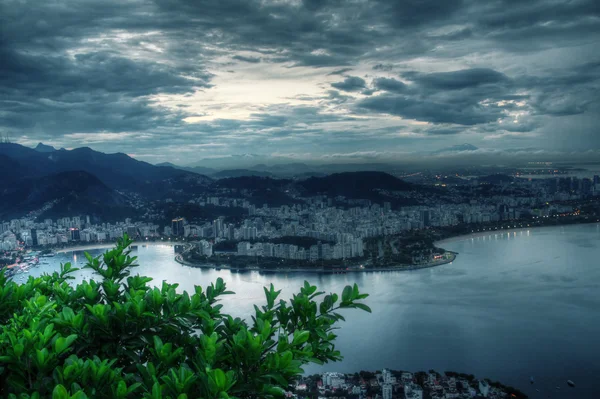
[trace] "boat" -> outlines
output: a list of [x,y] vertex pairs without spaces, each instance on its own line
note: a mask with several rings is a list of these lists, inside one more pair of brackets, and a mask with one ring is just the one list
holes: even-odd
[[567,384],[571,387],[575,387],[575,385],[573,381],[571,380],[567,380]]

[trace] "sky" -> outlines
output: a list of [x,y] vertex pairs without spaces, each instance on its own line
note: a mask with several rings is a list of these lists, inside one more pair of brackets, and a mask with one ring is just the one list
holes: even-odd
[[532,0],[409,0],[403,1],[353,0],[0,0],[0,133],[21,144],[33,146],[40,142],[67,149],[85,146],[104,152],[123,152],[143,161],[210,165],[210,159],[278,159],[319,162],[390,162],[424,156],[466,156],[461,151],[435,152],[444,148],[467,143],[479,149],[470,153],[508,158],[600,159],[600,3],[596,0],[548,1]]

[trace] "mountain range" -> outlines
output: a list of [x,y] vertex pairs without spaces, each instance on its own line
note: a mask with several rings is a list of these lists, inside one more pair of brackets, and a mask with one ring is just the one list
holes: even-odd
[[[435,150],[429,150],[412,153],[398,153],[390,155],[382,154],[378,157],[373,158],[373,162],[369,162],[367,158],[358,159],[342,158],[328,162],[313,160],[304,160],[300,161],[296,158],[278,155],[274,156],[248,153],[212,158],[200,159],[194,164],[196,168],[208,168],[218,170],[243,169],[268,172],[278,175],[291,177],[297,174],[307,172],[319,172],[332,173],[369,170],[389,171],[399,166],[410,167],[417,165],[424,167],[421,155],[433,156],[443,154],[474,151],[479,150],[475,145],[465,143]],[[181,168],[181,166],[172,165],[172,166]]]
[[299,163],[285,165],[269,166],[258,164],[253,169],[211,170],[211,177],[194,172],[195,168],[179,168],[172,164],[153,165],[133,158],[121,153],[107,154],[84,147],[71,150],[58,149],[39,143],[35,149],[12,143],[0,143],[0,209],[0,217],[15,217],[41,208],[45,205],[54,204],[42,215],[54,217],[69,216],[77,213],[89,214],[95,218],[106,220],[124,215],[134,215],[137,211],[130,206],[130,199],[134,197],[143,201],[168,200],[184,204],[200,196],[218,196],[224,193],[229,196],[244,198],[259,206],[266,204],[272,206],[299,203],[299,197],[322,195],[330,197],[341,196],[354,199],[369,199],[379,202],[396,200],[385,192],[411,191],[417,187],[378,170],[382,165],[363,166],[368,171],[327,174],[316,170],[311,166]]
[[116,213],[131,214],[125,196],[108,187],[92,174],[82,171],[68,171],[37,178],[28,178],[12,180],[11,184],[0,186],[0,220],[20,216],[25,213],[39,209],[50,202],[54,202],[52,207],[47,209],[41,214],[40,218],[82,214],[89,215],[94,219],[103,220],[112,220]]
[[258,176],[278,178],[287,178],[302,179],[312,177],[321,177],[328,174],[355,171],[381,171],[388,172],[398,168],[392,165],[383,163],[370,163],[316,164],[310,165],[302,163],[292,162],[290,163],[282,163],[268,166],[265,164],[257,164],[243,168],[229,169],[209,168],[202,166],[181,166],[170,163],[160,163],[155,166],[167,166],[178,169],[206,175],[216,179],[246,176]]
[[56,151],[56,149],[52,146],[46,145],[40,142],[39,144],[33,149],[39,152],[47,153]]
[[190,186],[201,184],[208,185],[213,180],[202,175],[169,167],[160,167],[134,159],[123,153],[107,154],[86,147],[69,150],[62,149],[58,150],[41,143],[34,149],[13,143],[0,143],[0,214],[3,218],[19,216],[31,211],[42,208],[43,204],[54,203],[53,207],[45,213],[57,217],[80,213],[98,217],[103,220],[110,220],[112,216],[127,214],[132,215],[136,212],[127,204],[126,195],[118,192],[148,194],[148,197],[158,197],[175,184],[180,191],[188,178],[194,181]]
[[51,147],[40,143],[35,149],[12,143],[0,143],[0,154],[13,160],[22,167],[14,171],[22,178],[36,178],[66,171],[78,170],[85,171],[99,178],[103,183],[112,188],[119,188],[128,189],[146,183],[150,183],[174,177],[189,175],[190,172],[170,167],[160,167],[141,161],[136,160],[123,153],[107,154],[85,147],[68,150],[63,149],[55,150]]
[[179,166],[169,162],[165,162],[157,164],[156,165],[156,166],[167,167],[183,170],[191,172],[200,174],[209,175],[214,173],[218,171],[217,169],[209,168],[210,167],[194,166],[189,167],[183,166]]

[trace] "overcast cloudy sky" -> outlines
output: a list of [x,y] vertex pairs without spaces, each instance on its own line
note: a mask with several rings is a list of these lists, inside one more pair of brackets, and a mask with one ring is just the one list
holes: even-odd
[[61,148],[87,146],[106,152],[124,152],[146,161],[191,164],[200,159],[243,153],[317,160],[392,160],[408,152],[432,151],[464,142],[495,151],[510,149],[539,149],[549,153],[597,151],[600,145],[600,4],[597,0],[548,1],[530,0],[408,0],[404,1],[362,0],[0,0],[0,133],[9,133],[13,141],[32,146],[41,141]]

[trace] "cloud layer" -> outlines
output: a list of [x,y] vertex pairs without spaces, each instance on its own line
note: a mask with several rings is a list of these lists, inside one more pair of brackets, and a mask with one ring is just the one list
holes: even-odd
[[152,162],[169,161],[192,165],[198,159],[249,153],[265,156],[283,153],[302,154],[307,159],[340,159],[336,154],[354,154],[344,159],[372,159],[372,154],[388,154],[386,159],[402,158],[405,154],[467,142],[490,149],[535,148],[553,154],[600,149],[600,55],[600,9],[594,0],[555,1],[463,0],[406,2],[353,0],[343,2],[338,0],[55,0],[43,2],[4,0],[0,8],[0,132],[23,144],[33,145],[40,141],[66,148],[87,145],[108,152],[122,151]]

